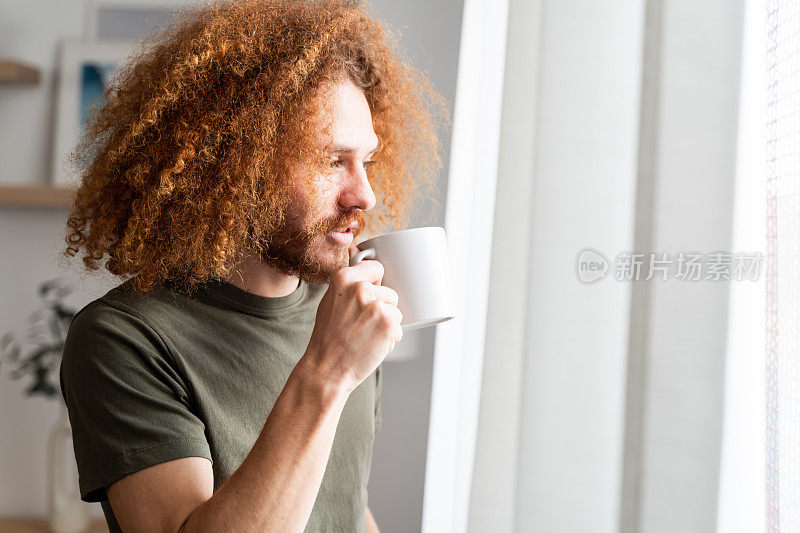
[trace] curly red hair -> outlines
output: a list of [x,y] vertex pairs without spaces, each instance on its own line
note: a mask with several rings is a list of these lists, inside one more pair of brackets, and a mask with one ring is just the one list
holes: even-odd
[[163,281],[187,290],[210,279],[226,277],[247,246],[258,251],[266,237],[282,225],[290,205],[291,177],[301,168],[310,176],[327,148],[314,143],[321,103],[316,100],[322,84],[346,75],[365,92],[380,145],[368,177],[380,202],[373,213],[364,213],[367,229],[377,231],[405,228],[414,198],[432,192],[442,163],[437,128],[449,120],[445,99],[436,91],[426,74],[412,67],[397,50],[397,38],[358,3],[339,0],[238,0],[212,3],[199,9],[175,11],[173,24],[143,42],[112,79],[104,94],[106,103],[93,108],[83,136],[71,159],[79,169],[81,181],[67,224],[65,257],[73,257],[83,251],[83,263],[90,272],[104,267],[115,276],[134,276],[134,286],[144,292]]

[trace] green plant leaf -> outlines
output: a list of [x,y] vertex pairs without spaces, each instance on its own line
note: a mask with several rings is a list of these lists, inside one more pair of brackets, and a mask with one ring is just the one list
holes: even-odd
[[41,300],[40,307],[28,317],[29,327],[26,332],[26,338],[34,347],[24,350],[18,334],[11,332],[4,334],[0,341],[0,363],[10,363],[12,379],[29,378],[30,382],[26,389],[26,395],[41,395],[55,398],[58,394],[58,370],[69,325],[77,312],[65,306],[61,300],[72,292],[72,287],[60,279],[53,279],[41,283],[38,289],[39,296]]

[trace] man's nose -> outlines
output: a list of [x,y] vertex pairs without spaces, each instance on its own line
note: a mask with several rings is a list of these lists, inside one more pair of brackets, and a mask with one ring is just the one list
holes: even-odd
[[340,207],[346,210],[350,210],[356,208],[366,211],[373,208],[376,203],[376,198],[374,194],[366,172],[363,166],[358,164],[346,173],[346,181],[343,186],[339,199]]

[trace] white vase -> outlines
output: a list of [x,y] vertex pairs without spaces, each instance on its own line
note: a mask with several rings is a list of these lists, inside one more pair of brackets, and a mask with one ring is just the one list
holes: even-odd
[[59,398],[59,417],[50,432],[48,446],[49,462],[48,497],[49,525],[52,533],[81,533],[88,531],[90,522],[90,506],[81,500],[78,485],[78,476],[73,447],[71,427],[69,423],[66,407]]

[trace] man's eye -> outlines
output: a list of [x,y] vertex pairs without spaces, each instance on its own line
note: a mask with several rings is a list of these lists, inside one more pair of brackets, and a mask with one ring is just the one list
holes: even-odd
[[[331,161],[331,167],[337,167],[346,163],[344,160],[335,160]],[[363,166],[365,169],[372,165],[376,163],[378,161],[372,160],[371,161],[367,161],[363,162]]]

